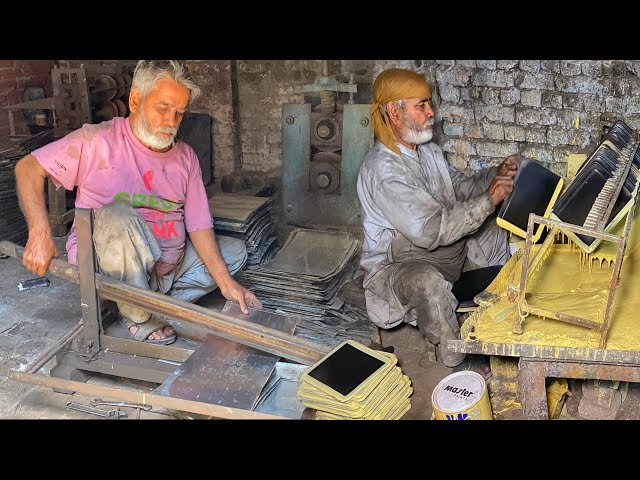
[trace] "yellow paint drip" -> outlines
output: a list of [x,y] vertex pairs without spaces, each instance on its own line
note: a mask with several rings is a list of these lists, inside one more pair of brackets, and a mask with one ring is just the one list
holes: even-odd
[[[548,257],[527,281],[526,301],[532,306],[556,312],[563,312],[590,320],[603,321],[610,281],[618,246],[611,242],[602,242],[596,251],[589,254],[574,246],[561,232],[557,238],[563,243],[551,245]],[[524,332],[518,336],[511,331],[516,312],[515,303],[510,301],[507,295],[510,290],[517,292],[522,266],[522,249],[506,264],[498,276],[487,289],[493,297],[472,315],[462,328],[462,338],[468,341],[471,334],[477,342],[567,347],[590,349],[597,348],[600,333],[594,330],[551,319],[544,319],[532,314],[527,316],[523,324]],[[636,317],[640,311],[640,291],[635,280],[640,276],[640,214],[635,214],[612,310],[607,339],[607,350],[640,350],[640,331]],[[534,258],[540,245],[532,245],[529,258]],[[621,223],[611,234],[620,235],[625,223]]]

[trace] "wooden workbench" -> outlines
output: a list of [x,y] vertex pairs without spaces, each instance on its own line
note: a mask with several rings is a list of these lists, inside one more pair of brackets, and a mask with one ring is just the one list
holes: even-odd
[[[516,309],[514,303],[509,301],[507,293],[520,273],[522,256],[520,251],[505,265],[496,279],[477,300],[481,306],[466,320],[461,330],[461,340],[449,341],[447,347],[450,351],[488,355],[520,357],[518,379],[524,418],[529,419],[548,419],[545,381],[546,377],[610,380],[640,382],[640,331],[637,314],[640,310],[640,298],[632,274],[640,269],[640,254],[636,255],[636,242],[630,242],[629,256],[624,261],[621,276],[621,280],[615,300],[610,330],[605,349],[598,348],[597,333],[585,328],[550,319],[543,319],[532,315],[523,322],[524,333],[519,335],[511,332]],[[556,244],[545,271],[538,272],[541,293],[537,299],[535,290],[532,299],[544,301],[546,296],[559,294],[545,291],[553,281],[545,283],[545,275],[555,275],[554,282],[568,292],[580,292],[583,285],[599,285],[607,274],[605,265],[600,272],[595,266],[593,270],[568,271],[572,255],[577,254],[565,245]],[[558,281],[563,275],[567,282]],[[582,305],[583,310],[590,310]]]

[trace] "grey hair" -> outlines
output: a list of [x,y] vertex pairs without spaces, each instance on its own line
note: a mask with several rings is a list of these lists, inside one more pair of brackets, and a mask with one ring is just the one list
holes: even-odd
[[137,64],[133,74],[132,84],[132,88],[137,88],[141,93],[143,98],[152,90],[160,78],[168,78],[185,87],[190,90],[190,95],[189,104],[195,101],[200,95],[201,91],[197,84],[191,78],[188,67],[175,60],[166,60],[162,61],[154,60],[140,60]]
[[405,108],[405,104],[403,100],[402,99],[395,101],[391,102],[387,102],[384,106],[386,113],[389,114],[388,107],[389,103],[393,103],[400,108],[403,109]]

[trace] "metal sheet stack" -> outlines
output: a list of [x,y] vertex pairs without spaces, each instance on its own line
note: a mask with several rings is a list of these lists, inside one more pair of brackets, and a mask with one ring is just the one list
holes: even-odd
[[219,193],[209,197],[209,207],[214,220],[214,229],[216,234],[238,238],[244,241],[248,251],[247,267],[258,266],[274,256],[278,246],[277,239],[271,219],[272,201],[268,198],[234,194]]
[[364,420],[393,420],[401,418],[411,407],[409,398],[413,391],[410,380],[397,365],[397,357],[393,354],[375,351],[352,341],[346,341],[334,349],[302,375],[297,395],[305,406],[316,410],[316,419],[325,420],[339,419]]
[[370,342],[375,333],[375,327],[364,311],[355,306],[345,304],[337,295],[342,284],[351,280],[358,265],[361,244],[352,234],[339,231],[324,231],[296,228],[290,234],[285,244],[275,257],[258,267],[240,271],[235,278],[255,293],[266,308],[302,316],[294,334],[320,343],[335,345],[347,339],[359,339],[365,342]]
[[7,240],[24,245],[28,237],[27,225],[22,212],[19,207],[16,190],[16,184],[14,170],[16,162],[35,149],[48,143],[53,139],[52,131],[48,130],[35,135],[19,143],[6,142],[0,145],[0,240]]

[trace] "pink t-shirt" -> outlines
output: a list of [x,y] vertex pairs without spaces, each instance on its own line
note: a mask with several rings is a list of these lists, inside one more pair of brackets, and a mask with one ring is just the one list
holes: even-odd
[[[197,156],[188,144],[178,141],[172,149],[163,153],[155,152],[145,147],[133,134],[128,119],[118,116],[112,120],[96,124],[87,124],[57,141],[48,144],[31,152],[51,177],[55,185],[70,190],[78,186],[75,203],[76,208],[97,209],[115,200],[128,201],[146,221],[158,241],[163,254],[156,266],[157,273],[163,275],[179,262],[185,247],[186,232],[212,228],[213,224]],[[69,263],[76,264],[77,242],[75,221],[66,244]]]

